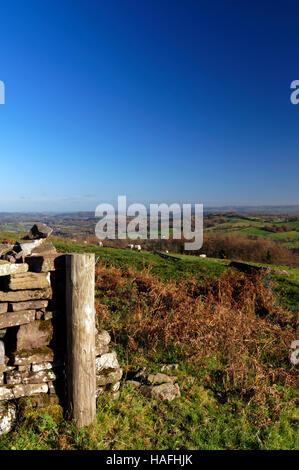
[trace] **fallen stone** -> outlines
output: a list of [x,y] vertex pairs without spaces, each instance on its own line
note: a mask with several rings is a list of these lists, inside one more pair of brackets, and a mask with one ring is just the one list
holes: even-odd
[[[22,302],[10,303],[8,305],[8,310],[14,312],[25,310],[38,309],[43,309],[47,307],[48,305],[48,301],[46,300],[33,300],[31,301]],[[1,305],[6,305],[4,304],[0,304],[0,313],[4,313],[2,312],[1,311]]]
[[113,352],[105,354],[101,356],[96,358],[96,371],[99,375],[102,371],[111,372],[115,371],[119,369],[119,365],[115,351],[113,351]]
[[175,376],[169,376],[165,374],[161,373],[156,373],[158,374],[148,374],[146,380],[147,378],[147,382],[151,384],[158,384],[169,383],[173,383],[177,381],[177,377]]
[[101,375],[97,375],[96,378],[96,385],[99,386],[103,386],[114,383],[118,382],[121,378],[123,373],[121,368],[119,368],[119,369],[113,372],[111,372],[107,374]]
[[12,264],[7,261],[1,260],[0,261],[0,276],[6,276],[18,273],[24,273],[28,271],[28,264],[25,263],[21,264]]
[[0,314],[5,313],[8,311],[8,303],[0,303]]
[[52,291],[51,287],[46,289],[28,290],[19,291],[3,292],[0,291],[0,302],[18,302],[32,300],[36,300],[51,299],[52,297]]
[[16,349],[18,350],[39,348],[43,346],[47,346],[50,342],[53,336],[53,326],[51,321],[33,321],[27,324],[21,325],[17,333],[17,338]]
[[177,397],[181,397],[179,385],[177,384],[163,383],[165,384],[157,385],[153,386],[143,385],[139,388],[140,391],[145,397],[152,398],[164,401],[171,401]]
[[2,435],[6,434],[12,430],[14,425],[16,421],[17,412],[16,405],[13,403],[0,403],[0,435]]
[[0,315],[0,329],[9,327],[16,326],[32,322],[35,318],[35,311],[33,310],[25,310],[27,311],[13,312],[8,312]]
[[14,291],[18,290],[35,289],[45,289],[50,287],[50,280],[49,276],[45,273],[37,273],[25,272],[27,273],[15,274],[11,275],[7,280],[7,288]]
[[161,367],[161,372],[173,371],[178,369],[179,365],[177,364],[166,364]]
[[42,223],[38,223],[33,225],[29,232],[29,237],[32,239],[41,239],[49,237],[52,233],[53,231],[54,230],[46,225],[47,224]]

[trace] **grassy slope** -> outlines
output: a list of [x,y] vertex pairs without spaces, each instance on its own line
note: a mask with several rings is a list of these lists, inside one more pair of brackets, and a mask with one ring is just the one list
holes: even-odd
[[[181,362],[178,374],[182,397],[171,403],[164,403],[144,398],[137,392],[129,388],[122,387],[120,400],[112,401],[106,396],[100,397],[96,424],[87,430],[78,432],[69,424],[63,421],[56,422],[49,415],[39,416],[33,421],[21,424],[16,431],[0,438],[0,449],[172,449],[290,449],[299,448],[298,438],[295,429],[298,418],[298,409],[293,405],[294,391],[286,389],[282,405],[285,409],[278,418],[271,410],[271,396],[268,404],[257,407],[243,400],[241,396],[231,398],[223,403],[221,385],[212,392],[209,388],[209,376],[219,368],[218,364],[212,362],[198,370],[186,370],[186,365]],[[118,249],[66,243],[62,241],[54,241],[55,245],[60,252],[95,252],[96,257],[108,265],[120,267],[129,266],[138,270],[150,267],[154,275],[165,280],[195,277],[201,282],[208,276],[218,277],[227,268],[228,261],[212,259],[202,259],[185,255],[179,255],[180,261],[167,260],[148,252],[139,253]],[[279,288],[279,301],[289,306],[295,311],[298,306],[299,280],[299,270],[282,267],[292,274],[292,277],[272,275]],[[156,362],[146,363],[150,370],[157,371],[163,362],[176,362],[175,352],[170,350],[157,354]],[[117,345],[123,368],[128,366],[124,351]],[[196,383],[190,383],[186,378],[186,372],[196,377]]]
[[[174,255],[182,260],[176,261],[165,259],[153,253],[144,251],[140,253],[128,250],[122,249],[103,247],[102,248],[91,245],[81,244],[73,244],[60,240],[53,243],[60,252],[94,252],[97,258],[108,265],[121,267],[128,266],[139,270],[150,267],[153,274],[164,280],[173,280],[191,277],[203,282],[207,276],[213,277],[217,277],[228,268],[229,261],[217,259],[201,258],[195,256],[183,255]],[[291,309],[294,312],[298,312],[299,298],[299,268],[291,268],[284,266],[276,266],[277,269],[288,271],[290,277],[280,275],[272,274],[268,277],[274,282],[274,288],[277,293],[279,302],[284,306]],[[274,265],[262,265],[273,269]]]

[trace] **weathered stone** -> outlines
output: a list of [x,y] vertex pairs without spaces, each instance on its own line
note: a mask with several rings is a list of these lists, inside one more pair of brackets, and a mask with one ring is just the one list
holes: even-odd
[[11,250],[1,255],[1,259],[5,261],[13,264],[16,263],[17,257],[17,253],[15,251]]
[[139,389],[142,394],[147,397],[156,399],[160,399],[164,401],[171,401],[177,397],[180,397],[180,389],[178,385],[179,384],[175,384],[165,383],[163,384],[154,386],[142,385]]
[[44,241],[41,239],[37,240],[32,240],[34,241],[26,240],[18,241],[14,247],[14,251],[18,252],[16,253],[21,253],[21,255],[23,258],[30,255],[33,249],[40,245]]
[[5,349],[4,342],[0,340],[0,363],[1,365],[5,365]]
[[48,387],[47,383],[43,383],[39,384],[26,384],[15,385],[12,389],[13,394],[14,398],[21,398],[19,397],[29,396],[42,393],[47,393],[48,391]]
[[32,366],[28,365],[19,365],[18,367],[17,365],[17,370],[21,372],[25,372],[29,373],[30,371],[30,367]]
[[95,351],[96,356],[99,356],[105,354],[109,352],[109,346],[107,345],[101,346],[103,345],[97,346],[96,344]]
[[102,387],[98,387],[96,390],[96,398],[97,398],[105,392],[105,388],[104,386]]
[[119,365],[115,351],[113,351],[113,352],[105,354],[101,356],[96,358],[96,370],[98,374],[104,371],[108,373],[108,372],[112,372],[118,369],[119,369]]
[[173,383],[177,381],[177,377],[173,376],[169,376],[165,374],[161,373],[156,373],[158,374],[148,374],[147,377],[147,382],[151,384],[158,384],[169,383]]
[[[31,301],[21,302],[9,303],[8,306],[8,310],[14,312],[24,310],[39,309],[43,309],[47,307],[48,305],[48,301],[46,300],[33,300]],[[2,313],[1,310],[1,303],[0,306],[0,313]]]
[[161,367],[161,372],[173,371],[178,369],[179,365],[177,364],[166,364]]
[[0,303],[0,314],[5,313],[8,311],[8,303]]
[[50,280],[49,276],[45,273],[36,273],[26,272],[28,273],[16,274],[12,275],[8,278],[7,283],[7,288],[14,291],[18,290],[35,289],[44,289],[50,287]]
[[8,251],[12,250],[13,249],[13,245],[12,244],[0,243],[0,256]]
[[120,381],[118,381],[118,382],[110,384],[109,386],[109,390],[114,393],[119,391],[120,387]]
[[31,300],[36,300],[51,299],[52,297],[52,291],[51,287],[46,289],[28,290],[19,291],[3,292],[0,291],[0,302],[19,302]]
[[56,249],[52,243],[50,242],[45,242],[47,243],[42,243],[42,244],[36,247],[32,250],[31,255],[41,255],[54,254],[56,253]]
[[12,388],[8,386],[0,386],[0,403],[3,400],[10,400],[14,398],[14,396]]
[[0,403],[0,435],[2,435],[6,434],[12,430],[15,423],[17,414],[16,405],[13,403]]
[[41,348],[40,350],[26,351],[20,351],[13,354],[13,361],[14,365],[24,365],[41,363],[46,362],[53,362],[54,356],[54,352],[49,348],[44,347],[46,348]]
[[22,383],[27,384],[38,384],[56,380],[57,377],[53,370],[42,370],[37,372],[33,372],[28,375],[27,375],[22,379]]
[[111,338],[109,334],[106,330],[101,329],[96,331],[96,346],[103,346],[107,345],[111,342]]
[[122,375],[122,370],[120,367],[119,369],[113,372],[107,373],[109,374],[97,375],[96,378],[96,385],[98,386],[102,386],[118,382],[121,379]]
[[44,312],[43,317],[44,320],[49,320],[55,318],[56,318],[62,315],[62,312],[58,310],[54,311],[48,311]]
[[38,223],[33,225],[29,232],[29,237],[32,239],[41,239],[49,237],[53,231],[54,230],[46,225],[47,224],[42,223]]
[[3,385],[4,385],[4,374],[0,372],[0,386]]
[[0,374],[4,372],[11,371],[11,370],[15,370],[15,367],[11,366],[8,366],[7,363],[8,358],[5,359],[5,364],[0,364]]
[[35,319],[35,311],[33,310],[27,310],[25,311],[15,312],[11,312],[5,313],[0,315],[0,328],[4,328],[21,325],[24,324],[29,323]]
[[4,337],[6,334],[7,330],[5,329],[0,329],[0,339],[4,338]]
[[35,372],[41,371],[44,370],[48,370],[58,368],[64,366],[64,361],[62,360],[56,360],[53,362],[47,362],[36,364],[32,364],[32,371]]
[[53,334],[53,327],[51,321],[33,321],[28,324],[21,325],[17,333],[17,344],[16,346],[17,350],[40,348],[49,344],[52,338]]
[[34,254],[25,258],[26,262],[29,266],[30,271],[39,273],[43,272],[47,272],[54,271],[58,269],[63,269],[65,265],[65,255],[58,253],[54,254],[46,254],[40,255]]
[[6,261],[2,260],[0,260],[0,276],[5,276],[18,273],[24,273],[28,271],[28,264],[24,263],[22,264],[12,264]]
[[16,370],[12,370],[14,371],[10,371],[5,374],[5,380],[7,385],[13,385],[20,384],[22,383],[22,379],[24,375],[25,374],[21,372]]

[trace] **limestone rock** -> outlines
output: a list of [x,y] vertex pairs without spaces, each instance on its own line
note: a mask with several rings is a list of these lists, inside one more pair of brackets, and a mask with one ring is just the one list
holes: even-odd
[[8,311],[8,303],[0,303],[0,314],[5,313]]
[[105,354],[101,356],[96,358],[96,370],[99,375],[103,370],[106,373],[115,371],[119,369],[119,365],[115,351],[113,351],[113,352]]
[[19,385],[15,385],[12,389],[13,394],[14,398],[19,398],[21,397],[34,395],[42,393],[47,393],[48,391],[48,384],[44,383],[40,384],[28,384],[24,385],[24,384]]
[[171,401],[177,397],[180,397],[180,389],[178,385],[179,384],[163,383],[165,384],[157,385],[153,386],[143,385],[139,388],[140,392],[145,396],[150,398],[159,399],[163,401]]
[[41,239],[49,237],[53,231],[53,229],[52,229],[45,224],[43,223],[36,223],[38,224],[34,224],[32,228],[30,229],[29,236],[32,239]]
[[161,372],[173,371],[178,369],[179,365],[177,364],[166,364],[161,367]]
[[110,384],[112,384],[118,382],[121,378],[123,373],[121,368],[119,368],[119,369],[113,372],[107,373],[109,374],[97,375],[96,378],[96,385],[99,386],[104,386]]
[[27,324],[21,325],[17,333],[17,350],[40,348],[49,344],[52,338],[53,334],[53,327],[51,321],[33,321]]
[[147,382],[151,383],[149,384],[154,384],[173,383],[176,381],[177,381],[177,377],[173,376],[169,376],[165,374],[161,373],[156,373],[158,374],[148,374],[147,377]]
[[42,383],[56,380],[57,377],[53,370],[42,370],[37,372],[33,372],[28,375],[27,375],[22,379],[22,383],[27,384],[40,384]]
[[[0,290],[0,302],[18,302],[32,300],[36,300],[51,299],[52,297],[52,291],[51,287],[46,289],[26,290],[21,291],[1,292]],[[18,265],[21,266],[23,265]]]
[[53,244],[54,243],[48,242],[44,243],[42,243],[42,244],[36,247],[31,251],[31,255],[41,255],[54,254],[56,253],[56,249]]
[[0,256],[1,256],[7,252],[13,249],[13,245],[4,243],[0,243]]
[[48,272],[63,269],[65,265],[65,255],[58,253],[50,253],[39,255],[36,253],[34,253],[30,256],[26,257],[25,261],[29,265],[30,271],[39,273],[42,272]]
[[0,261],[0,276],[7,276],[13,274],[20,273],[24,273],[28,271],[28,264],[25,263],[21,264],[12,264],[7,261],[1,260]]
[[14,398],[14,396],[12,388],[8,386],[0,386],[0,404],[2,400],[10,400]]
[[53,362],[54,356],[54,352],[49,348],[44,347],[46,348],[42,348],[39,350],[33,350],[23,351],[17,352],[13,354],[13,361],[14,365],[25,365],[41,363],[48,362]]
[[17,414],[16,405],[12,403],[0,403],[0,435],[6,434],[7,433],[11,431],[15,423]]
[[6,335],[6,331],[8,330],[5,329],[0,329],[0,339],[1,339]]
[[9,277],[7,281],[7,289],[14,290],[14,291],[18,290],[35,289],[45,289],[50,287],[50,280],[49,276],[45,273],[37,273],[25,272],[27,273],[14,274]]
[[[22,302],[9,303],[8,306],[8,310],[11,312],[15,312],[24,310],[39,309],[43,309],[47,307],[48,305],[48,301],[46,300],[34,300],[30,301]],[[1,305],[6,305],[4,304],[0,304],[0,313],[4,313],[2,312],[1,311]]]
[[33,310],[25,310],[27,311],[13,312],[8,312],[0,315],[0,329],[9,327],[16,326],[32,322],[35,318],[35,311]]
[[17,242],[15,246],[14,247],[14,251],[17,253],[21,253],[21,256],[24,257],[28,256],[31,254],[32,250],[43,243],[43,240],[41,239],[37,240],[32,240],[34,241],[28,240],[24,240]]
[[111,338],[109,334],[106,330],[100,329],[102,330],[97,330],[96,335],[96,345],[99,346],[104,346],[108,345],[111,341]]

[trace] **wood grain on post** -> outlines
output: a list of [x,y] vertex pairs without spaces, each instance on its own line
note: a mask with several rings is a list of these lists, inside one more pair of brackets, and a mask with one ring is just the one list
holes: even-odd
[[67,374],[68,396],[68,409],[69,417],[75,421],[77,427],[81,428],[90,424],[94,421],[96,414],[96,381],[95,358],[95,313],[94,309],[95,267],[95,256],[93,253],[79,254],[75,253],[66,255],[66,296],[67,330]]

